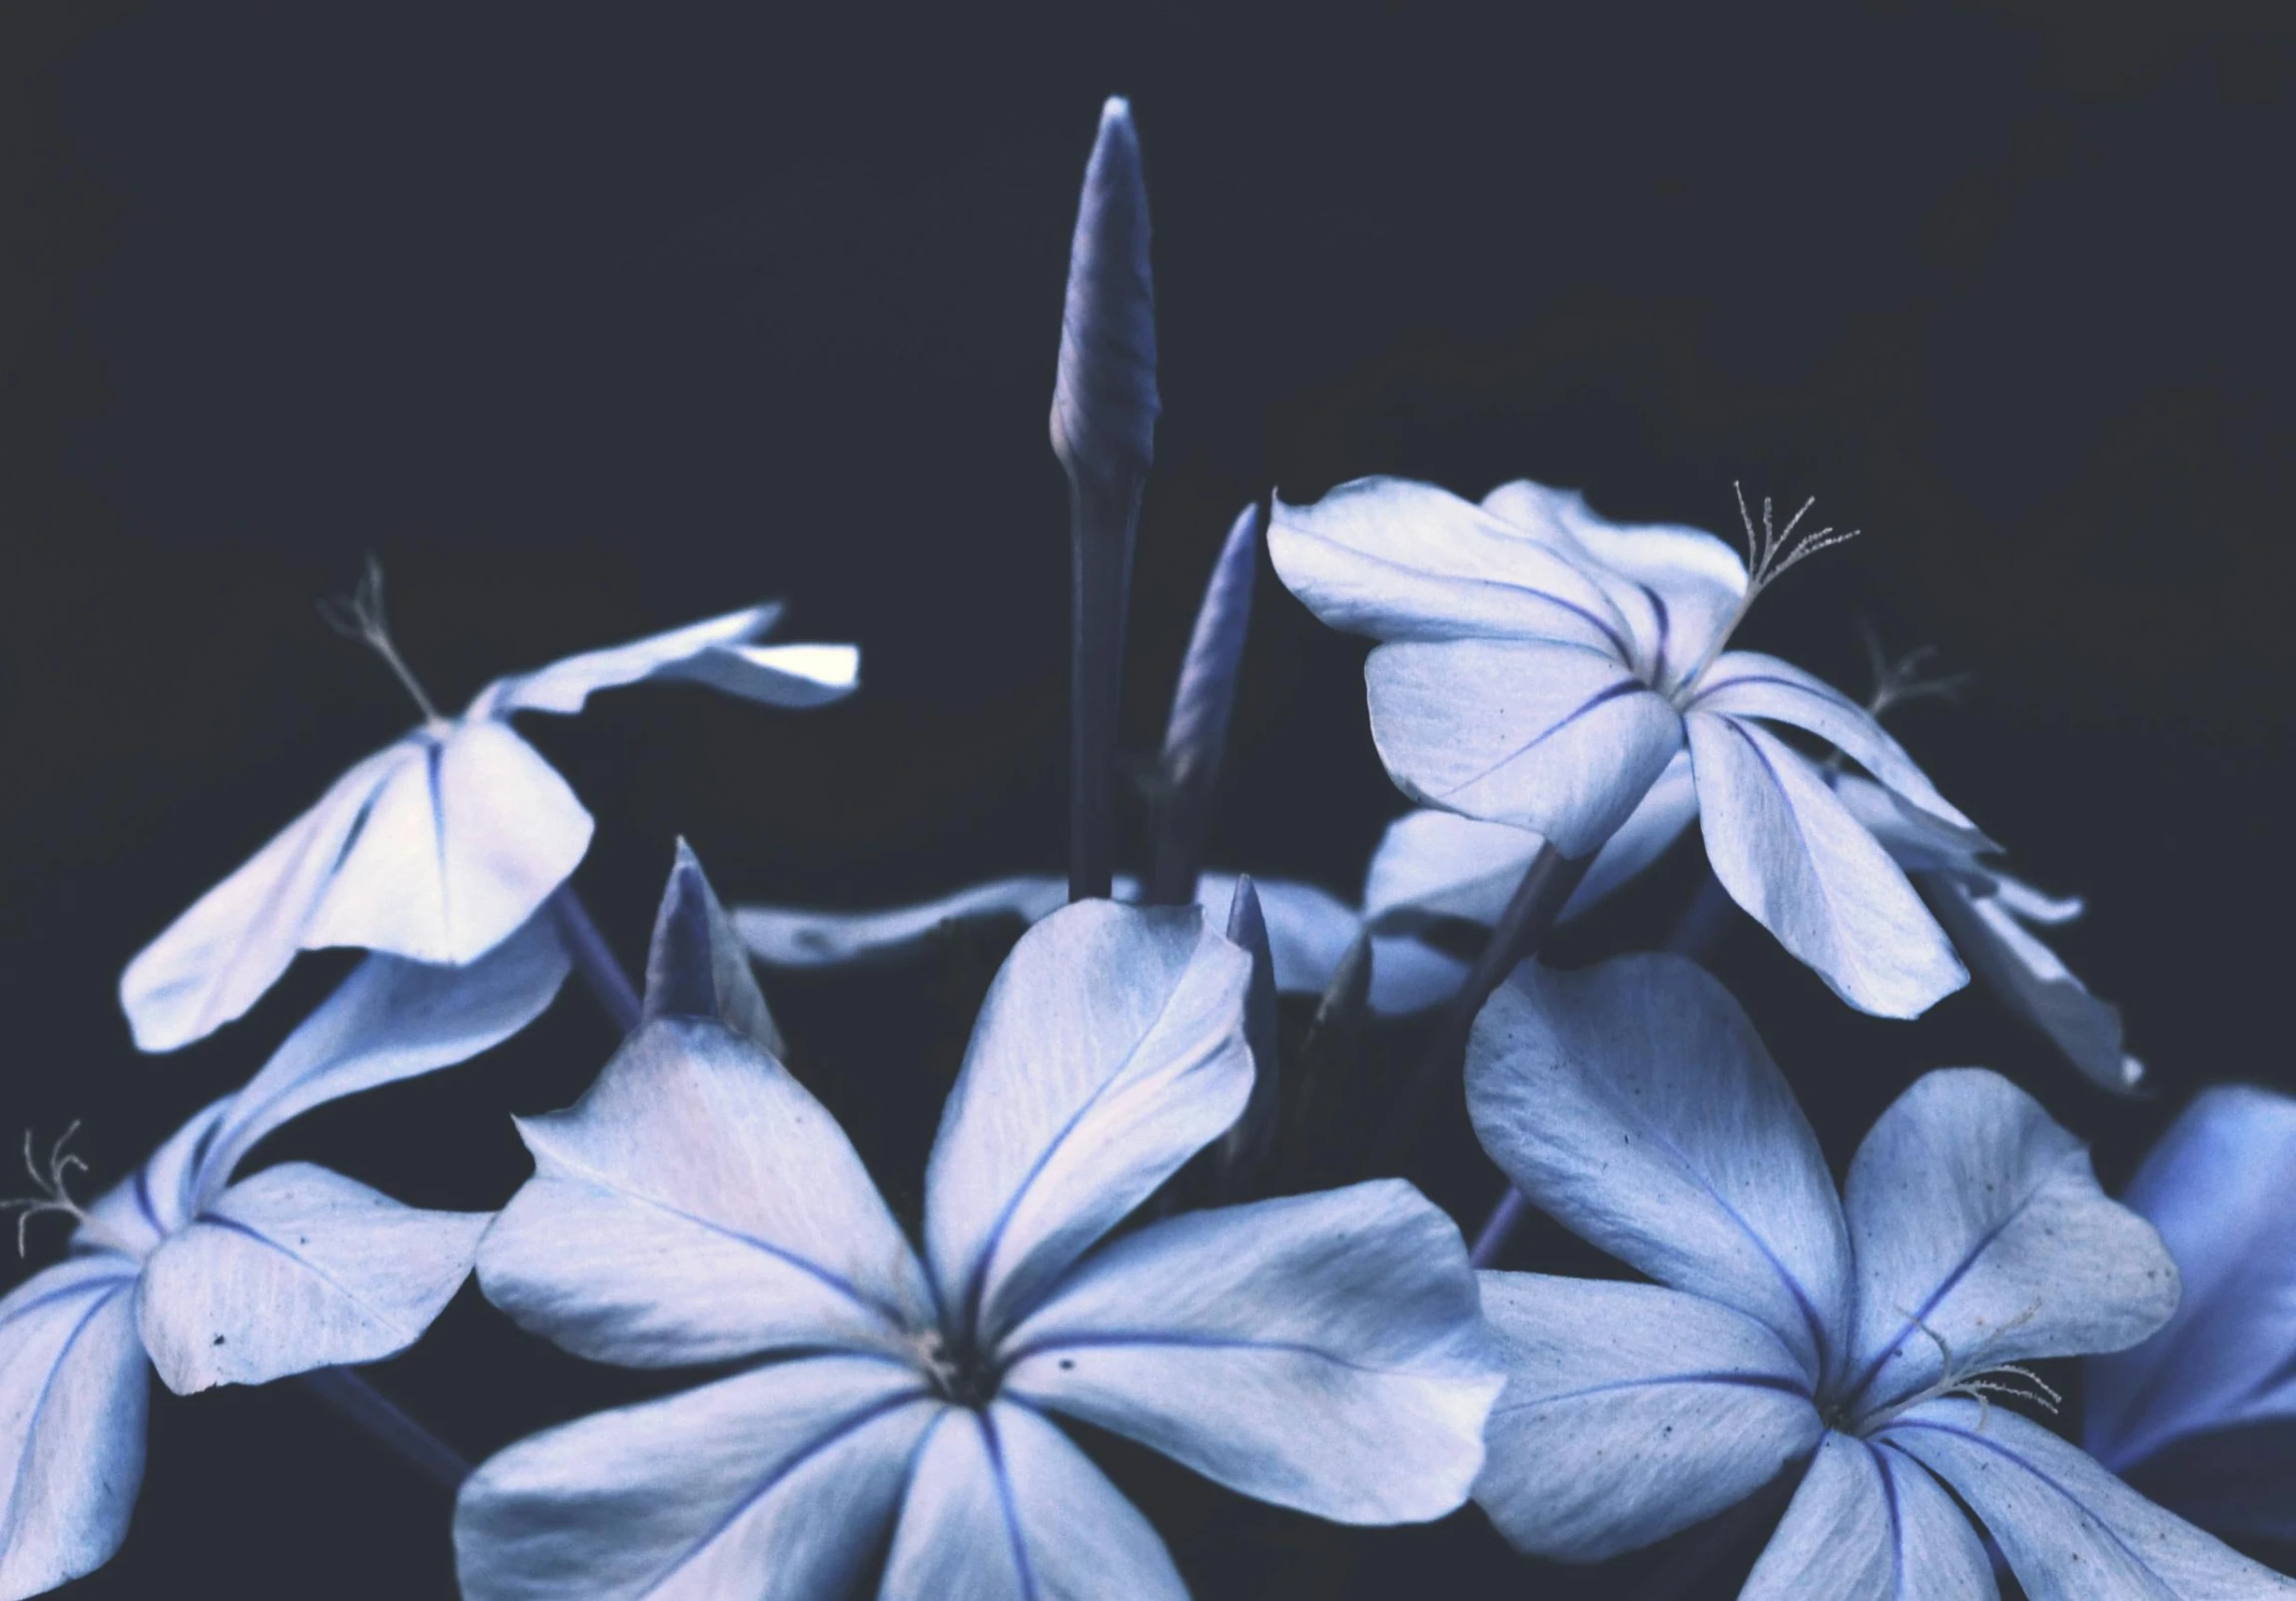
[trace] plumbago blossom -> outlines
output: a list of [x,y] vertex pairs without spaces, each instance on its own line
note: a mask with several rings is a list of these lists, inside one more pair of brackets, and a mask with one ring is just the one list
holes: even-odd
[[2185,1294],[2168,1324],[2144,1343],[2085,1365],[2085,1442],[2094,1455],[2196,1521],[2219,1531],[2296,1541],[2296,1231],[2290,1227],[2290,1198],[2296,1198],[2296,1099],[2247,1085],[2206,1089],[2180,1116],[2139,1168],[2124,1200],[2157,1226],[2181,1273]]
[[371,956],[293,1033],[244,1089],[203,1109],[133,1174],[83,1211],[63,1195],[65,1158],[52,1159],[46,1195],[25,1207],[76,1216],[71,1256],[20,1283],[0,1304],[0,1598],[32,1596],[102,1565],[123,1539],[142,1476],[149,1365],[178,1394],[388,1357],[416,1341],[466,1277],[489,1214],[416,1209],[320,1166],[288,1162],[235,1182],[236,1169],[262,1139],[305,1111],[367,1089],[460,1063],[515,1033],[551,1003],[568,963],[550,929],[531,924],[476,963],[456,970]]
[[573,1110],[520,1122],[537,1171],[484,1236],[477,1267],[484,1292],[523,1326],[585,1357],[644,1368],[766,1360],[680,1394],[571,1422],[507,1448],[465,1482],[454,1519],[458,1572],[468,1597],[836,1597],[887,1548],[881,1594],[895,1598],[1180,1597],[1184,1589],[1156,1533],[1048,1416],[1060,1412],[1138,1439],[1240,1492],[1348,1522],[1432,1519],[1461,1504],[1483,1459],[1482,1424],[1499,1384],[1460,1237],[1448,1218],[1400,1181],[1167,1217],[1103,1244],[1104,1235],[1242,1113],[1254,1080],[1242,1013],[1250,961],[1191,910],[1073,904],[1024,935],[990,991],[926,1173],[923,1254],[913,1249],[836,1123],[727,1008],[755,986],[698,873],[680,866],[659,926],[646,1021]]
[[380,571],[373,567],[341,624],[375,647],[400,676],[425,720],[397,742],[352,767],[312,808],[197,902],[130,962],[120,981],[120,998],[140,1050],[179,1049],[244,1014],[278,980],[298,950],[348,945],[432,963],[470,963],[524,924],[580,863],[594,830],[592,818],[560,776],[510,725],[518,711],[576,714],[596,691],[642,681],[688,681],[780,707],[813,707],[841,698],[857,686],[858,650],[845,644],[759,645],[783,609],[772,602],[496,680],[481,691],[458,718],[438,714],[391,644],[383,618]]
[[1682,958],[1638,955],[1568,975],[1525,964],[1492,998],[1471,1036],[1468,1105],[1484,1147],[1536,1205],[1658,1282],[1592,1281],[1486,1270],[1482,1303],[1510,1363],[1475,1498],[1521,1550],[1585,1562],[1643,1546],[1733,1505],[1803,1458],[1810,1465],[1742,1594],[1759,1598],[1993,1597],[1987,1554],[1946,1486],[1982,1521],[2034,1601],[2256,1597],[2296,1593],[2284,1580],[2138,1495],[2080,1451],[1994,1398],[2054,1399],[2024,1360],[2124,1348],[2161,1326],[2177,1302],[2177,1271],[2150,1225],[2100,1193],[2082,1147],[2007,1081],[1977,1068],[1928,1073],[1886,1111],[1855,1156],[1841,1197],[1792,1094],[1734,999],[1708,974]]
[[1588,858],[1628,821],[1681,752],[1691,780],[1664,790],[1670,817],[1699,817],[1713,871],[1734,899],[1855,1008],[1882,1016],[1913,1017],[1966,981],[1967,974],[1905,875],[1811,762],[1762,725],[1780,722],[1827,740],[1881,782],[1894,805],[1978,847],[1988,843],[1866,711],[1803,670],[1771,656],[1723,648],[1759,591],[1800,558],[1841,538],[1824,529],[1795,544],[1795,524],[1749,532],[1751,566],[1714,535],[1686,527],[1613,525],[1593,515],[1580,496],[1522,480],[1499,487],[1479,506],[1433,486],[1385,477],[1346,482],[1310,506],[1275,505],[1268,549],[1283,582],[1327,624],[1381,640],[1365,665],[1372,736],[1392,778],[1422,804],[1537,831],[1566,859]]

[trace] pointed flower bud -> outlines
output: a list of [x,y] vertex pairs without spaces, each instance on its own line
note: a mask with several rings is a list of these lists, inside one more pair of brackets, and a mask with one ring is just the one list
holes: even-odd
[[1143,477],[1151,461],[1153,425],[1158,412],[1152,288],[1148,252],[1149,225],[1139,144],[1128,100],[1113,96],[1104,107],[1098,138],[1087,169],[1073,245],[1051,425],[1052,445],[1072,479],[1116,482]]

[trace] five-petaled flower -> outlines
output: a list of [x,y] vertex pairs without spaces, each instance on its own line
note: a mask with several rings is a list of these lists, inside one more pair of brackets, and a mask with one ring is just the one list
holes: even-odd
[[1659,1281],[1640,1284],[1485,1271],[1483,1305],[1510,1358],[1510,1385],[1493,1412],[1477,1498],[1506,1537],[1528,1552],[1592,1561],[1647,1544],[1735,1504],[1803,1457],[1810,1465],[1743,1594],[1820,1601],[1889,1595],[1990,1597],[1996,1592],[1985,1551],[1945,1484],[1982,1520],[2034,1601],[2265,1596],[2296,1589],[2140,1496],[2057,1435],[1993,1402],[1996,1396],[2051,1397],[2023,1360],[2124,1348],[2161,1325],[2177,1302],[2177,1272],[2151,1226],[2098,1190],[2083,1148],[2019,1090],[1982,1069],[1928,1073],[1885,1112],[1855,1157],[1841,1197],[1793,1096],[1736,1002],[1703,970],[1677,958],[1643,955],[1564,975],[1526,964],[1493,996],[1469,1044],[1468,1102],[1483,1145],[1527,1197],[1574,1230]]
[[1815,764],[1761,725],[1780,722],[1827,740],[1884,784],[1894,804],[1981,845],[1982,837],[1867,712],[1803,670],[1771,656],[1723,648],[1759,589],[1810,548],[1785,533],[1749,534],[1754,569],[1715,536],[1689,527],[1612,525],[1593,515],[1579,496],[1520,480],[1498,488],[1479,506],[1428,484],[1374,477],[1343,484],[1309,506],[1276,505],[1268,549],[1282,580],[1328,624],[1382,640],[1365,665],[1372,736],[1391,776],[1407,794],[1429,806],[1534,830],[1570,859],[1597,852],[1686,750],[1691,781],[1665,790],[1677,826],[1697,815],[1714,870],[1733,898],[1854,1007],[1883,1016],[1913,1017],[1966,981],[1966,972],[1902,871],[1838,798]]
[[[1249,960],[1188,909],[1143,911],[1089,901],[1052,915],[1022,937],[989,994],[927,1170],[923,1256],[913,1249],[836,1123],[753,1037],[716,1019],[749,980],[737,956],[655,955],[650,1013],[575,1109],[520,1124],[537,1168],[481,1243],[480,1285],[521,1324],[584,1356],[646,1368],[778,1357],[680,1394],[575,1421],[507,1448],[465,1482],[454,1522],[459,1574],[468,1597],[837,1597],[883,1552],[885,1597],[1181,1597],[1185,1590],[1153,1529],[1047,1414],[1061,1412],[1135,1438],[1241,1492],[1348,1522],[1432,1519],[1462,1503],[1483,1459],[1482,1423],[1501,1384],[1455,1225],[1400,1181],[1167,1217],[1102,1244],[1121,1219],[1239,1116],[1253,1083],[1241,1012]],[[733,943],[697,875],[672,886],[659,929],[694,928],[689,954]],[[716,980],[687,985],[679,972],[705,965]]]

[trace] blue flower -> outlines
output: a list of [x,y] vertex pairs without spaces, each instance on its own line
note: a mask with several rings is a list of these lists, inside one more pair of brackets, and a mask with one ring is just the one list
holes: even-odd
[[[454,1522],[460,1579],[468,1597],[837,1597],[886,1550],[882,1595],[897,1598],[1178,1597],[1185,1593],[1158,1536],[1049,1416],[1059,1412],[1133,1437],[1241,1492],[1346,1522],[1385,1523],[1435,1518],[1463,1502],[1483,1458],[1482,1425],[1499,1383],[1456,1227],[1406,1184],[1394,1182],[1167,1217],[1103,1244],[1120,1220],[1239,1116],[1253,1084],[1241,1013],[1249,960],[1187,908],[1144,911],[1087,901],[1052,914],[1020,940],[989,994],[926,1173],[923,1255],[913,1249],[837,1125],[752,1035],[712,1019],[708,996],[655,1006],[575,1109],[520,1123],[537,1172],[499,1216],[478,1252],[481,1287],[520,1324],[585,1357],[648,1368],[771,1358],[677,1395],[580,1419],[511,1446],[465,1483]],[[663,925],[716,930],[690,952],[728,940],[716,918],[664,916]],[[656,960],[656,991],[681,963]]]
[[1762,725],[1781,722],[1828,741],[1885,785],[1894,805],[1981,845],[1981,836],[1868,713],[1817,679],[1778,658],[1723,647],[1760,588],[1831,535],[1793,544],[1793,528],[1749,537],[1754,571],[1717,537],[1688,527],[1618,527],[1593,516],[1579,496],[1520,481],[1500,487],[1480,507],[1427,484],[1375,477],[1343,484],[1310,506],[1276,505],[1268,546],[1279,576],[1325,623],[1382,640],[1365,665],[1372,735],[1391,777],[1412,799],[1465,816],[1535,830],[1567,858],[1587,858],[1626,823],[1680,755],[1692,781],[1669,789],[1665,805],[1676,829],[1698,815],[1715,873],[1734,899],[1854,1007],[1883,1016],[1913,1017],[1967,980],[1948,942],[1891,857],[1834,793],[1816,766]]
[[1945,1486],[1981,1519],[2034,1601],[2283,1595],[2296,1588],[2138,1495],[2083,1453],[1994,1398],[2053,1399],[2027,1359],[2126,1348],[2165,1322],[2177,1300],[2177,1271],[2150,1225],[2100,1193],[2082,1147],[2007,1081],[1977,1068],[1928,1073],[1885,1112],[1856,1155],[1840,1197],[1812,1132],[1741,1009],[1709,974],[1679,958],[1643,955],[1569,975],[1523,966],[1477,1020],[1468,1058],[1469,1107],[1483,1145],[1527,1197],[1572,1229],[1658,1281],[1646,1284],[1483,1272],[1484,1310],[1509,1353],[1510,1379],[1488,1427],[1489,1461],[1474,1493],[1500,1530],[1524,1551],[1587,1562],[1648,1544],[1731,1506],[1804,1457],[1809,1468],[1743,1593],[1758,1598],[1992,1597],[1987,1555]]
[[372,956],[286,1041],[244,1090],[206,1107],[135,1173],[82,1212],[63,1196],[64,1157],[52,1160],[46,1196],[31,1206],[78,1216],[70,1257],[20,1283],[0,1303],[0,1598],[32,1596],[102,1565],[123,1540],[142,1475],[149,1364],[179,1394],[391,1356],[416,1341],[466,1277],[488,1214],[414,1209],[323,1167],[289,1162],[234,1183],[235,1170],[260,1140],[302,1113],[347,1095],[462,1062],[514,1033],[550,1004],[568,966],[548,926],[529,927],[468,968],[441,968]]
[[2169,1323],[2144,1343],[2085,1364],[2085,1441],[2101,1461],[2152,1489],[2158,1497],[2208,1527],[2285,1541],[2296,1539],[2296,1231],[2290,1228],[2290,1199],[2296,1196],[2296,1099],[2260,1089],[2236,1085],[2203,1091],[2160,1140],[2131,1183],[2125,1201],[2156,1225],[2183,1278],[2184,1296]]
[[768,603],[498,680],[483,689],[458,719],[438,716],[401,665],[383,625],[379,577],[372,571],[354,612],[356,629],[398,670],[424,711],[424,722],[390,747],[356,764],[312,808],[197,902],[128,964],[119,993],[140,1050],[177,1050],[244,1014],[280,978],[298,950],[350,945],[435,964],[472,962],[524,924],[583,858],[594,826],[563,778],[510,727],[515,712],[577,713],[595,691],[645,680],[689,680],[769,704],[813,707],[849,694],[857,682],[858,652],[852,645],[757,645],[782,608]]

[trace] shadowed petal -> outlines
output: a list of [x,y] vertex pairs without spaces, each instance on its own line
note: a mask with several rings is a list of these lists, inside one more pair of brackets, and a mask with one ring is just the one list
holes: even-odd
[[35,1274],[0,1300],[0,1596],[10,1601],[47,1591],[106,1562],[124,1538],[143,1470],[149,1380],[134,1313],[136,1267],[131,1258],[109,1251],[73,1258]]
[[419,1339],[463,1281],[490,1214],[416,1209],[323,1168],[298,1163],[272,1168],[225,1192],[198,1218],[159,1247],[146,1264],[137,1308],[142,1338],[161,1377],[178,1394],[226,1383],[261,1383],[316,1367],[377,1361],[405,1349]]
[[1765,1324],[1715,1302],[1661,1286],[1482,1271],[1482,1305],[1506,1357],[1509,1379],[1487,1426],[1489,1458],[1473,1493],[1503,1535],[1523,1551],[1570,1561],[1597,1561],[1650,1543],[1713,1515],[1752,1493],[1816,1443],[1823,1431],[1798,1359]]
[[1407,1016],[1441,1004],[1459,992],[1471,965],[1415,939],[1376,937],[1372,940],[1372,973],[1368,999],[1372,1012],[1383,1017]]
[[833,966],[852,961],[899,956],[919,946],[944,927],[1005,914],[1033,924],[1066,903],[1066,880],[1052,875],[1019,875],[971,886],[924,903],[882,911],[846,912],[774,906],[737,906],[729,913],[734,929],[755,959],[779,967]]
[[771,1365],[660,1400],[600,1413],[531,1436],[483,1462],[461,1488],[453,1520],[457,1573],[467,1601],[713,1601],[736,1595],[767,1601],[839,1601],[871,1560],[898,1503],[916,1443],[944,1407],[927,1398],[917,1372],[890,1362],[832,1355]]
[[1744,1310],[1779,1332],[1813,1379],[1833,1367],[1849,1310],[1850,1251],[1832,1179],[1808,1124],[1745,1014],[1721,984],[1694,963],[1665,955],[1638,955],[1567,974],[1526,962],[1495,994],[1473,1026],[1465,1068],[1469,1110],[1483,1147],[1531,1201],[1587,1239],[1664,1282]]
[[238,1099],[227,1095],[210,1104],[174,1134],[137,1171],[115,1185],[86,1208],[86,1215],[72,1237],[72,1247],[119,1250],[141,1260],[168,1235],[184,1224],[200,1205],[199,1162],[212,1145],[215,1129]]
[[921,1451],[895,1537],[878,1601],[1186,1601],[1186,1590],[1154,1529],[1060,1430],[1024,1406],[999,1401],[984,1411],[948,1410]]
[[2177,1271],[2151,1225],[2098,1190],[2084,1147],[2016,1086],[1979,1068],[1925,1074],[1883,1114],[1853,1160],[1845,1190],[1859,1282],[1854,1365],[1845,1400],[1867,1417],[1951,1376],[2021,1359],[2122,1349],[2166,1321],[2177,1300]]
[[1413,931],[1445,918],[1488,925],[1495,923],[1544,841],[1538,834],[1506,824],[1486,822],[1443,810],[1421,809],[1389,823],[1369,864],[1364,895],[1364,919],[1381,932]]
[[1480,1322],[1476,1288],[1456,1226],[1406,1183],[1389,1179],[1327,1193],[1167,1217],[1114,1243],[1088,1261],[1007,1338],[1005,1392],[1128,1435],[1242,1493],[1340,1521],[1379,1524],[1436,1518],[1463,1503],[1483,1459],[1482,1424],[1502,1381]]
[[914,1330],[931,1326],[931,1295],[911,1248],[836,1122],[785,1070],[748,1039],[710,1022],[662,1018],[633,1033],[574,1109],[518,1122],[537,1171],[502,1211],[480,1245],[477,1268],[485,1295],[522,1326],[586,1357],[635,1366],[681,1365],[814,1344],[906,1350]]
[[1698,711],[1686,719],[1709,862],[1732,898],[1847,1002],[1862,1011],[1886,1017],[1913,1017],[1966,982],[1967,973],[1901,871],[1804,759],[1769,733],[1741,719]]
[[2018,902],[2007,890],[2012,880],[2000,879],[1998,893],[1975,895],[1963,881],[1941,875],[1924,875],[1916,882],[1927,892],[1924,897],[1969,968],[2004,1008],[2043,1034],[2088,1080],[2112,1094],[2136,1094],[2143,1078],[2143,1065],[2125,1051],[2119,1008],[2091,994],[2048,947],[2024,929],[2014,912]]
[[769,1053],[780,1055],[784,1047],[745,952],[690,847],[681,839],[658,912],[648,957],[642,1017],[681,1016],[715,1020],[748,1037]]
[[2296,1593],[2296,1583],[2267,1570],[2141,1497],[2075,1448],[2021,1415],[1957,1398],[1927,1402],[1892,1424],[1883,1437],[1916,1457],[1946,1481],[1985,1523],[2031,1601],[2250,1601]]
[[1210,929],[1194,908],[1139,910],[1089,900],[1066,907],[1031,930],[1015,947],[983,1003],[962,1073],[948,1099],[927,1175],[926,1238],[932,1269],[952,1315],[986,1342],[1091,1244],[1241,1114],[1254,1078],[1242,1020],[1250,959]]
[[1928,1473],[1893,1446],[1876,1444],[1838,1432],[1827,1434],[1784,1517],[1741,1593],[1740,1601],[1862,1601],[1885,1596],[1897,1601],[1996,1601],[1998,1593],[1989,1560],[1972,1525]]

